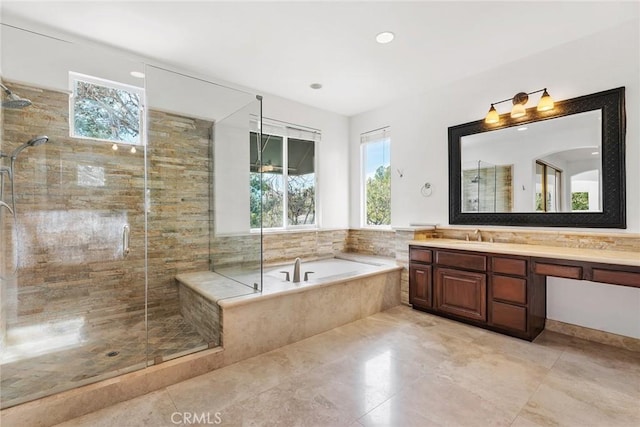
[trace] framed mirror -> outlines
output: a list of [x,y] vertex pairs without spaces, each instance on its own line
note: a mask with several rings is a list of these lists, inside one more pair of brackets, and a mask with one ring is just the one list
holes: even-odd
[[625,122],[624,87],[606,91],[557,102],[553,110],[540,112],[534,108],[528,109],[525,116],[514,119],[508,113],[501,115],[498,123],[488,124],[482,120],[449,127],[449,224],[524,226],[626,228],[625,155]]

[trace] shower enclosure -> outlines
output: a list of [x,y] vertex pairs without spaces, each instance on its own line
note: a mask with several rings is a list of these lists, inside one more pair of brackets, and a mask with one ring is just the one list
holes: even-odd
[[189,322],[175,279],[176,274],[220,268],[238,284],[237,294],[260,291],[261,231],[242,241],[234,237],[237,231],[223,225],[230,218],[238,218],[243,207],[238,192],[224,193],[232,179],[239,184],[245,175],[248,206],[248,168],[226,171],[227,160],[248,154],[250,131],[261,126],[261,101],[256,96],[125,57],[119,53],[52,38],[2,24],[2,77],[0,202],[0,404],[4,408],[159,363],[189,353],[221,345],[216,335],[202,334]]
[[470,167],[463,169],[463,195],[464,199],[463,208],[464,212],[496,212],[496,166],[487,162],[479,160]]
[[462,178],[463,212],[511,212],[513,202],[512,165],[498,165],[480,160],[465,163],[462,173]]

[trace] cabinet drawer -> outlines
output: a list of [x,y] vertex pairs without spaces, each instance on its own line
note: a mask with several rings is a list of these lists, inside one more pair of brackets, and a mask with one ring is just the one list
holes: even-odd
[[523,331],[527,331],[527,313],[526,308],[498,302],[492,302],[492,324],[496,326],[502,327],[515,330]]
[[487,261],[487,257],[483,255],[470,254],[466,253],[460,253],[444,251],[436,251],[436,262],[437,264],[474,270],[482,271],[486,271]]
[[432,251],[427,249],[422,249],[410,248],[410,261],[420,262],[427,263],[432,263]]
[[492,286],[493,298],[525,305],[526,303],[526,288],[527,283],[526,279],[495,275],[492,278]]
[[582,280],[582,267],[542,263],[536,262],[534,268],[535,273],[541,275],[559,277],[575,279]]
[[523,259],[508,258],[496,257],[492,257],[492,269],[494,273],[508,274],[513,275],[523,276],[527,276],[527,261]]
[[640,287],[640,273],[619,271],[612,270],[598,269],[594,268],[592,281],[607,283],[630,286]]

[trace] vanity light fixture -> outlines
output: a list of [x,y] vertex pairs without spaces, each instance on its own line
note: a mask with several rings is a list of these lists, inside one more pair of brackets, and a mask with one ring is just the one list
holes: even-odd
[[517,93],[513,98],[507,99],[492,103],[490,109],[485,118],[485,123],[490,124],[498,123],[499,119],[499,114],[495,108],[495,105],[508,101],[512,101],[513,106],[510,114],[512,118],[518,118],[526,115],[526,110],[525,106],[529,99],[529,95],[541,92],[543,92],[540,100],[537,106],[537,111],[548,111],[554,109],[554,102],[546,88],[545,88],[528,93],[522,92]]

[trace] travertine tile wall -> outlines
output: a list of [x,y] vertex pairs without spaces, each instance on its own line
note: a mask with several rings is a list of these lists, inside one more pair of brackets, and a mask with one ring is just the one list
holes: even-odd
[[[330,257],[345,250],[345,242],[348,230],[308,230],[306,231],[292,231],[277,233],[265,233],[263,237],[263,257],[266,264],[288,262],[298,257],[305,260]],[[212,242],[211,251],[213,270],[239,265],[249,268],[255,268],[259,267],[260,245],[260,234],[244,234],[242,235],[219,235],[214,237]]]
[[179,291],[180,311],[185,320],[191,324],[201,336],[207,340],[211,347],[216,346],[220,344],[220,310],[217,304],[205,298],[200,294],[195,292],[187,286],[179,285]]
[[[589,232],[578,232],[559,230],[535,230],[488,228],[479,227],[483,240],[487,241],[493,238],[495,242],[515,243],[537,245],[544,245],[558,247],[585,248],[621,251],[640,251],[640,235],[635,233],[611,233]],[[436,228],[433,237],[465,240],[468,234],[472,239],[475,228],[451,227]]]
[[346,252],[353,252],[390,257],[395,257],[396,253],[395,231],[390,230],[356,229],[350,229],[346,241]]
[[[15,165],[16,204],[18,213],[19,265],[16,294],[9,297],[8,323],[24,325],[53,320],[80,318],[92,326],[111,320],[137,320],[144,315],[144,176],[143,149],[134,154],[125,149],[113,151],[110,144],[69,137],[68,116],[68,94],[26,86],[9,86],[34,103],[29,109],[5,111],[3,126],[5,134],[3,149],[7,153],[37,135],[48,135],[50,139],[46,145],[28,148],[20,154]],[[131,253],[125,261],[122,255],[122,227],[126,222],[131,226]]]
[[209,270],[209,233],[210,225],[209,180],[211,163],[209,156],[210,133],[213,122],[151,110],[149,114],[148,177],[150,208],[148,215],[148,305],[150,321],[156,316],[163,316],[177,313],[179,301],[175,276],[180,273]]
[[[89,327],[117,321],[132,322],[145,318],[144,251],[144,151],[139,149],[133,154],[125,144],[114,152],[111,143],[69,137],[68,116],[68,94],[21,85],[14,90],[34,102],[28,109],[5,111],[3,125],[4,133],[3,152],[8,152],[37,135],[48,135],[51,141],[45,145],[26,149],[18,158],[15,175],[20,245],[20,264],[16,292],[8,298],[8,323],[24,325],[60,319],[82,318]],[[210,122],[151,111],[149,115],[148,178],[150,209],[148,216],[149,269],[148,284],[149,288],[148,305],[150,318],[179,311],[177,288],[174,278],[176,273],[208,269],[209,192],[209,136]],[[122,226],[129,223],[131,230],[130,244],[132,251],[125,259],[122,253]]]

